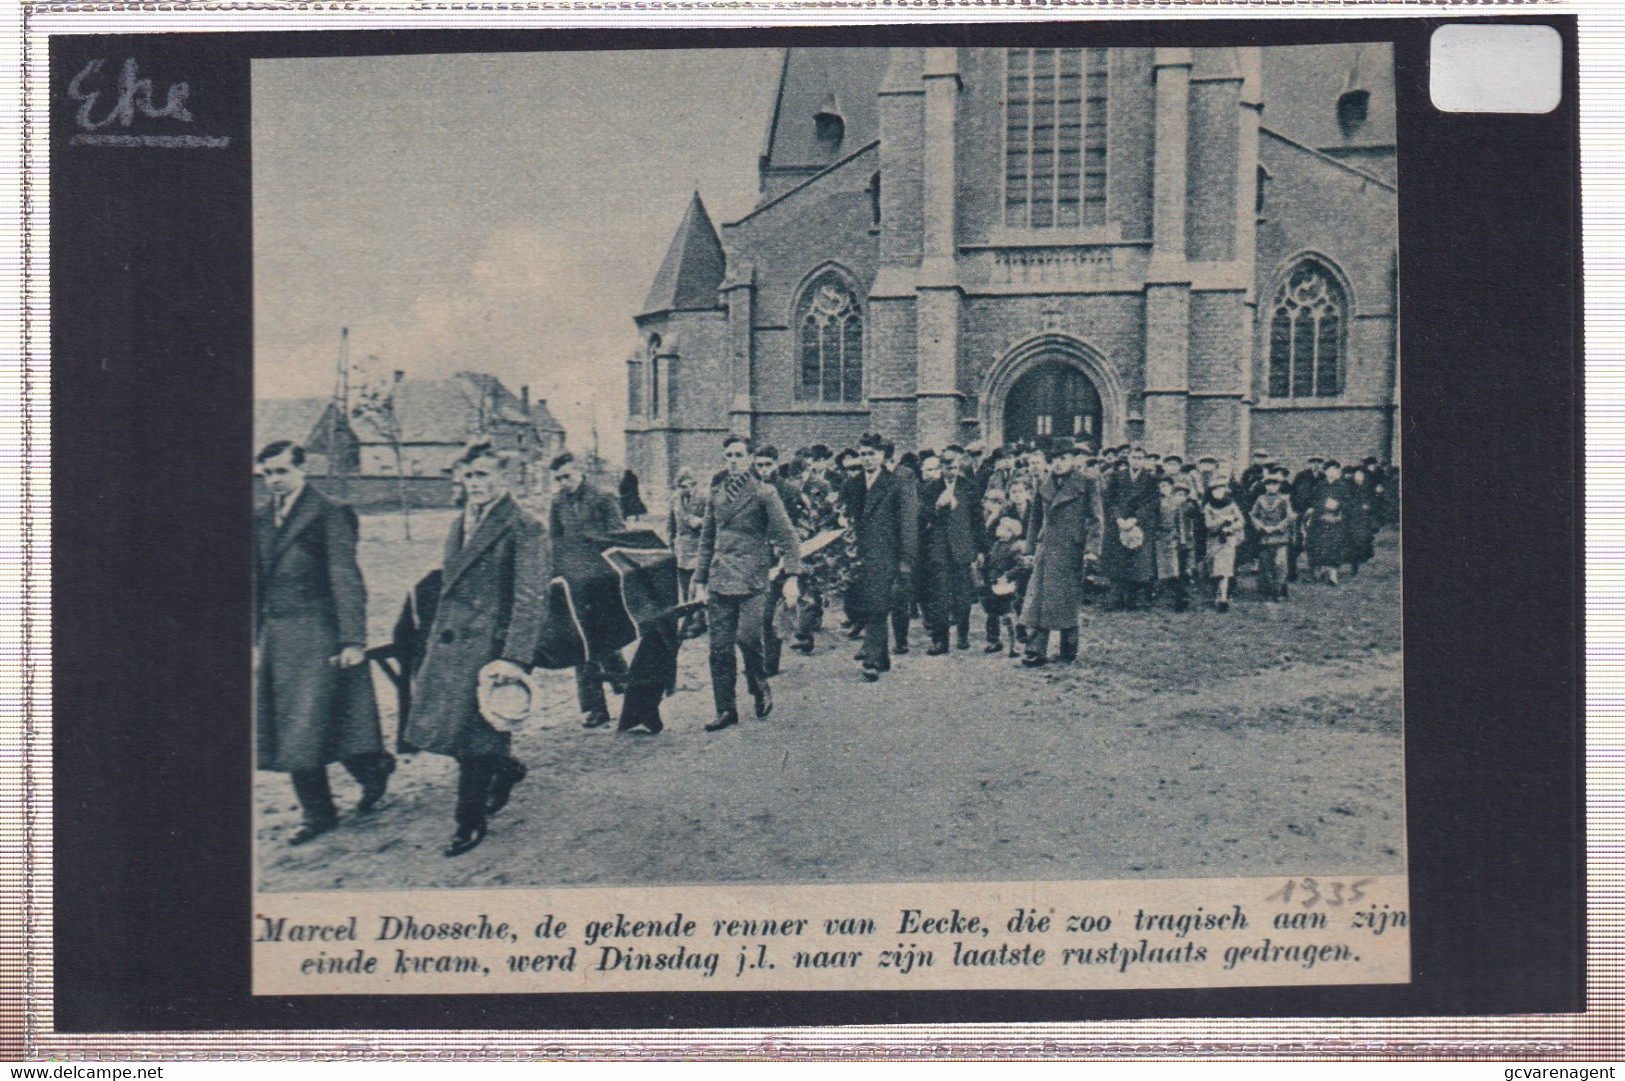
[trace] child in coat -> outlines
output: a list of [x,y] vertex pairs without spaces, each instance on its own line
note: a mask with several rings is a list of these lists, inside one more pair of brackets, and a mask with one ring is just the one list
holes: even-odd
[[1297,518],[1290,497],[1282,491],[1286,480],[1285,473],[1270,471],[1262,477],[1263,492],[1258,495],[1249,514],[1249,518],[1257,536],[1258,548],[1258,583],[1261,596],[1272,602],[1286,598],[1287,550]]
[[1245,522],[1240,509],[1232,497],[1228,481],[1216,478],[1203,505],[1203,516],[1207,534],[1207,551],[1210,577],[1214,581],[1216,610],[1222,613],[1228,611],[1230,585],[1234,578],[1237,552],[1245,529]]
[[1004,648],[1001,638],[1008,633],[1009,657],[1016,657],[1018,645],[1014,617],[1031,571],[1025,560],[1028,545],[1022,538],[1022,525],[1018,518],[1007,516],[999,518],[993,528],[995,539],[985,556],[982,576],[984,585],[981,602],[986,618],[986,653],[998,653]]
[[1155,546],[1155,556],[1159,585],[1158,592],[1172,595],[1174,611],[1186,611],[1189,606],[1188,589],[1189,561],[1194,539],[1194,527],[1188,484],[1165,475],[1159,479],[1159,510]]

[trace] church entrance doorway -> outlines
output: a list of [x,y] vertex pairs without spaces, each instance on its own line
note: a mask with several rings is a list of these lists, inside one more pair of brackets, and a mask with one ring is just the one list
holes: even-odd
[[1011,388],[1006,398],[1003,422],[1003,442],[1008,443],[1025,440],[1046,447],[1059,442],[1087,441],[1098,449],[1103,415],[1102,400],[1094,384],[1078,367],[1062,357],[1040,361],[1024,373]]

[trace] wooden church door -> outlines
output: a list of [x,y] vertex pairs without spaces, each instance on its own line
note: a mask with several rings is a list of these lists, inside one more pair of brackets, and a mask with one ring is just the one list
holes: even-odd
[[1085,441],[1099,449],[1102,414],[1101,399],[1093,384],[1083,372],[1063,359],[1043,361],[1020,377],[1006,397],[1003,436],[1006,444],[1024,440],[1045,446],[1058,442]]

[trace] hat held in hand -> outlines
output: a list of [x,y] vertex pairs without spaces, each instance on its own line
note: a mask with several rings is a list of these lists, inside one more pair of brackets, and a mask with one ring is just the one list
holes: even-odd
[[480,714],[494,729],[511,732],[533,722],[537,727],[550,727],[557,722],[557,718],[550,718],[540,709],[539,690],[532,675],[513,662],[498,659],[485,665],[477,675],[477,700]]

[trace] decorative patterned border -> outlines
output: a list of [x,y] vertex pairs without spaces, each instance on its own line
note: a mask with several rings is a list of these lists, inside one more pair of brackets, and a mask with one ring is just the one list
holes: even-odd
[[[1625,437],[1625,227],[1625,82],[1613,76],[1625,51],[1625,15],[1602,0],[1243,0],[1173,4],[1163,0],[715,0],[554,0],[550,2],[260,2],[42,3],[24,4],[0,34],[0,289],[14,302],[0,307],[0,748],[0,1058],[147,1061],[398,1058],[424,1061],[772,1059],[790,1060],[1137,1059],[1597,1060],[1625,1052],[1625,818],[1625,575],[1619,556],[1625,545]],[[235,20],[217,13],[266,13],[279,29],[380,26],[368,12],[419,25],[581,25],[594,13],[624,24],[770,25],[918,20],[918,11],[974,11],[1006,18],[1052,18],[1060,12],[1109,11],[1120,16],[1182,17],[1356,9],[1373,14],[1438,14],[1442,8],[1571,10],[1579,13],[1589,350],[1586,378],[1588,567],[1588,1012],[1582,1015],[1469,1018],[1162,1020],[1024,1025],[857,1026],[837,1029],[723,1029],[538,1032],[338,1031],[64,1035],[52,1031],[50,548],[49,445],[38,438],[49,418],[47,206],[34,197],[45,182],[43,65],[45,33],[63,30],[69,13],[113,16],[76,20],[75,30],[270,29],[270,18]]]

